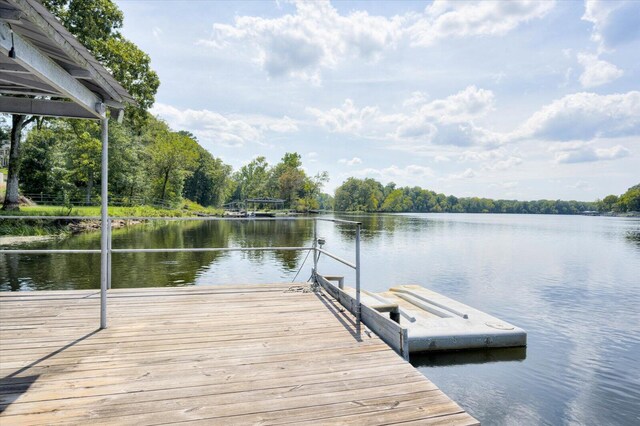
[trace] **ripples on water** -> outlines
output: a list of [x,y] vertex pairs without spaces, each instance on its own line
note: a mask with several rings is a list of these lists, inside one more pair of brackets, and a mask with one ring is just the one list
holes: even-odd
[[[413,356],[413,364],[467,410],[486,424],[640,424],[640,275],[640,219],[565,216],[416,214],[412,215],[373,215],[357,217],[364,222],[362,237],[363,287],[377,292],[397,284],[421,284],[522,327],[528,332],[528,348],[524,349]],[[114,255],[114,287],[197,285],[237,282],[291,281],[304,257],[304,253],[183,253]],[[309,245],[313,234],[310,222],[268,223],[249,222],[243,223],[167,223],[115,231],[114,247],[297,246]],[[94,255],[60,256],[0,256],[0,290],[75,288],[97,288],[100,258]],[[321,222],[318,233],[327,239],[327,250],[351,259],[355,233],[351,227]],[[74,237],[60,242],[35,244],[31,247],[99,248],[98,234]],[[330,274],[343,274],[353,283],[353,272],[323,257],[319,269]],[[309,260],[297,279],[307,279],[310,266]]]

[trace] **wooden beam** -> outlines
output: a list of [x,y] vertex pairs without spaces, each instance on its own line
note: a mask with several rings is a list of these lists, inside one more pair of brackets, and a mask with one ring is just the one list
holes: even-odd
[[13,63],[0,63],[0,73],[10,73],[27,74],[30,72],[17,64]]
[[8,113],[30,115],[61,117],[91,119],[97,119],[95,115],[90,113],[83,108],[72,102],[57,101],[6,96],[0,96],[0,111]]
[[0,19],[6,22],[13,23],[20,23],[24,15],[21,11],[16,9],[10,8],[0,8]]
[[87,70],[80,68],[71,68],[65,67],[65,70],[72,76],[78,79],[91,79],[92,77],[91,73]]
[[9,86],[5,85],[0,81],[0,95],[13,95],[36,96],[55,97],[59,97],[59,94],[45,91],[39,91],[32,89],[25,88],[21,88],[16,86]]
[[12,37],[12,31],[6,23],[0,21],[0,50],[7,52],[12,48],[12,38],[16,56],[15,61],[21,66],[25,68],[41,80],[49,84],[66,97],[81,106],[95,118],[100,118],[103,116],[96,111],[96,105],[102,102],[100,98],[79,82],[61,67],[18,34],[14,32]]
[[33,79],[14,75],[12,74],[0,73],[0,81],[3,82],[34,89],[38,90],[43,91],[55,92],[55,90],[49,85]]

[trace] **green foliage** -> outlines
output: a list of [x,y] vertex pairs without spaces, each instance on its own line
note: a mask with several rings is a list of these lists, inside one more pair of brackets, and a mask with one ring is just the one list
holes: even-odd
[[383,187],[380,183],[372,179],[363,179],[349,178],[341,186],[336,189],[335,204],[335,209],[339,211],[390,212],[435,212],[500,213],[562,214],[578,214],[586,210],[591,210],[595,209],[595,203],[572,201],[550,200],[527,201],[505,200],[494,200],[476,197],[462,198],[440,194],[418,187],[410,187],[396,188],[395,184],[391,183]]
[[232,171],[231,166],[225,164],[219,159],[214,157],[202,147],[197,146],[196,150],[198,156],[194,172],[186,178],[183,191],[183,196],[189,200],[193,200],[204,206],[220,206],[230,194],[233,187],[231,180],[228,178]]
[[368,178],[363,180],[351,177],[346,180],[341,186],[336,189],[335,196],[335,209],[339,211],[360,211],[369,212],[380,211],[380,208],[384,201],[384,187],[378,182],[373,179]]
[[601,212],[607,213],[612,212],[622,213],[631,212],[640,212],[640,184],[637,184],[628,189],[625,193],[619,196],[613,195],[609,195],[605,197],[597,202],[597,209]]
[[640,184],[638,184],[628,189],[625,193],[621,195],[617,204],[619,205],[620,211],[629,212],[640,212]]
[[177,132],[172,132],[164,121],[155,119],[147,125],[144,137],[149,157],[148,167],[151,178],[152,194],[163,203],[167,200],[171,203],[179,202],[182,194],[185,180],[196,168],[198,156],[198,145],[196,141],[185,135]]
[[122,27],[124,16],[118,7],[110,0],[43,0],[43,4],[55,15],[56,15],[69,31],[77,37],[80,42],[90,50],[95,50],[100,39],[117,36],[120,34],[118,30]]
[[160,81],[156,72],[151,69],[150,62],[150,57],[133,43],[120,36],[99,41],[97,47],[96,58],[109,69],[114,77],[133,97],[138,105],[126,107],[125,119],[134,129],[141,131],[148,117],[146,110],[153,105]]
[[28,172],[23,174],[20,184],[23,192],[32,193],[42,193],[46,194],[61,193],[64,191],[64,183],[67,172],[65,165],[65,159],[59,146],[59,141],[58,134],[51,128],[45,128],[41,130],[35,129],[30,132],[23,146],[22,157],[23,157],[22,166]]
[[246,165],[241,167],[233,176],[236,186],[233,198],[235,200],[243,200],[249,198],[266,197],[270,196],[270,192],[268,188],[270,177],[270,167],[264,156],[259,156]]
[[121,34],[120,30],[123,24],[124,16],[122,12],[112,0],[44,0],[43,3],[82,44],[111,72],[114,77],[136,100],[137,105],[127,107],[126,121],[139,132],[148,116],[146,110],[153,105],[156,93],[160,83],[157,73],[151,69],[149,56]]
[[[207,206],[220,206],[228,196],[233,185],[229,178],[231,168],[202,148],[194,139],[183,132],[172,132],[165,123],[152,117],[144,127],[144,134],[140,136],[127,124],[109,123],[109,191],[112,201],[126,205],[147,204],[161,204],[167,206],[178,206],[183,196]],[[100,129],[95,122],[75,120],[51,120],[30,132],[25,143],[23,157],[24,169],[21,189],[23,193],[42,195],[43,200],[63,204],[78,203],[95,204],[99,201],[101,156]]]
[[318,198],[322,187],[329,179],[327,172],[322,172],[312,177],[308,176],[302,168],[301,156],[297,153],[285,153],[280,162],[271,168],[264,157],[257,157],[233,175],[235,187],[232,197],[233,201],[251,198],[275,198],[284,199],[286,207],[300,211],[306,211],[319,208]]
[[317,195],[318,209],[322,210],[326,210],[333,211],[335,206],[334,201],[335,203],[334,197],[329,194],[325,193],[321,193]]

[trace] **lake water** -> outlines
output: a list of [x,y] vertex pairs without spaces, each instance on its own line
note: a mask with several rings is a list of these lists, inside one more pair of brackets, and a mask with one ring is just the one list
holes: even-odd
[[[595,425],[640,424],[640,223],[640,219],[567,216],[433,214],[343,216],[363,222],[362,245],[362,284],[364,289],[381,291],[398,284],[420,284],[514,324],[528,331],[528,348],[522,349],[461,352],[445,355],[413,356],[411,363],[484,424],[590,424]],[[113,254],[113,287],[176,286],[291,281],[305,258],[305,252],[197,253]],[[115,230],[113,248],[310,246],[314,229],[310,221],[242,222],[166,222]],[[0,291],[99,288],[99,255],[0,255]],[[353,259],[354,228],[321,221],[318,234],[326,238],[326,249],[346,259]],[[99,248],[99,234],[92,233],[61,240],[29,244],[33,248]],[[328,258],[320,258],[319,272],[346,276],[348,286],[354,282],[354,272]],[[311,262],[309,258],[296,279],[302,281],[309,279]]]

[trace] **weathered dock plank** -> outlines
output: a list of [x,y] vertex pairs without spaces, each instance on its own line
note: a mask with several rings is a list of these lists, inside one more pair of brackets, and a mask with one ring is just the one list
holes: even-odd
[[149,425],[183,422],[199,424],[384,424],[403,423],[472,425],[478,423],[372,333],[357,329],[354,317],[326,294],[304,293],[290,284],[111,290],[109,294],[109,329],[98,330],[99,294],[95,291],[0,293],[0,422],[4,425],[83,423]]

